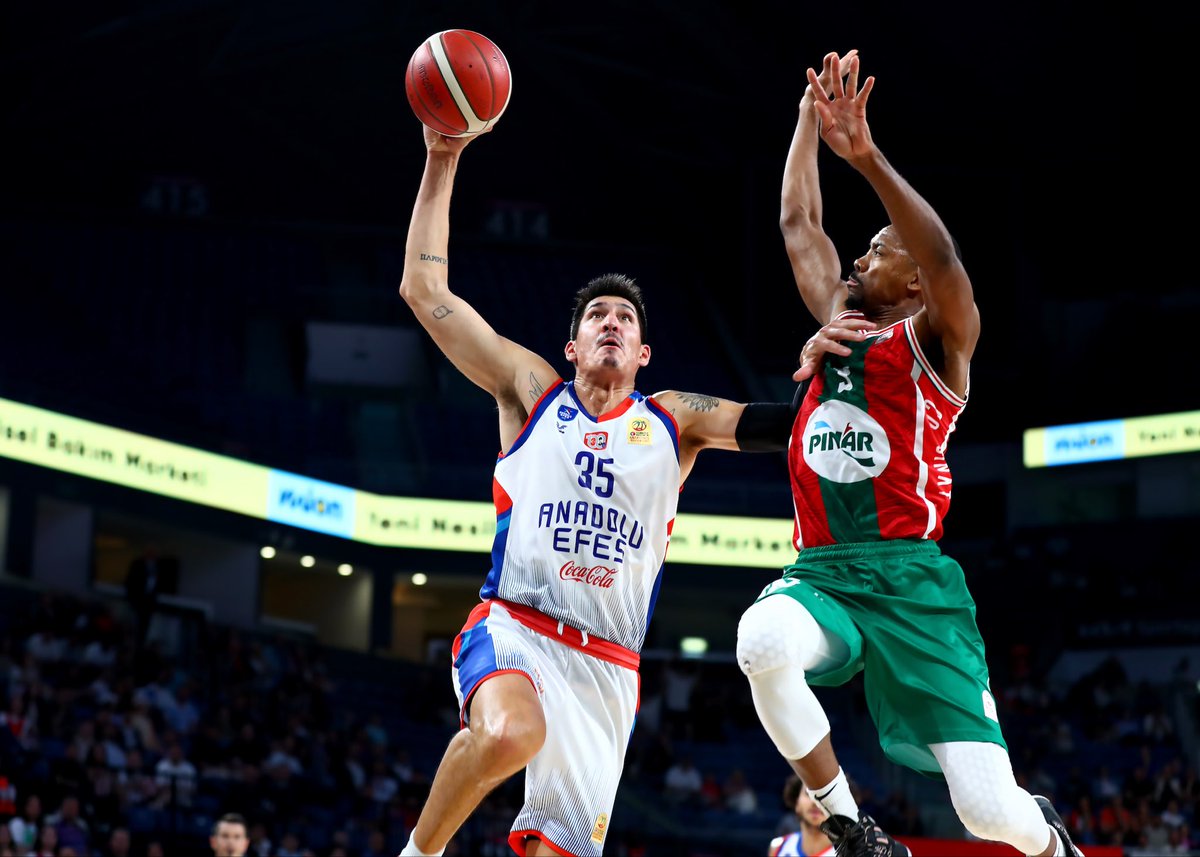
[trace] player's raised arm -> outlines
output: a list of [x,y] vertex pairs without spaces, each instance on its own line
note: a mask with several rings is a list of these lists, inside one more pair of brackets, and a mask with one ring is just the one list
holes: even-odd
[[[959,258],[950,234],[934,208],[892,167],[873,140],[866,118],[866,103],[874,84],[874,76],[865,80],[861,89],[857,89],[857,74],[852,72],[844,86],[838,73],[833,76],[833,99],[815,104],[822,121],[821,136],[829,146],[867,179],[883,204],[906,251],[919,268],[919,280],[926,316],[913,319],[917,324],[928,323],[928,333],[941,340],[948,359],[969,360],[979,334],[979,314],[974,302],[971,282]],[[808,73],[811,85],[817,78],[811,68]]]
[[400,293],[441,350],[465,376],[495,397],[502,406],[519,402],[526,413],[558,375],[544,359],[500,335],[464,300],[450,291],[448,284],[449,207],[460,154],[471,138],[450,138],[426,128],[427,159],[409,227]]
[[780,226],[798,290],[807,307],[820,324],[824,324],[843,309],[846,290],[836,249],[822,227],[823,207],[818,174],[818,158],[820,121],[814,101],[827,99],[832,86],[835,61],[839,61],[838,73],[857,74],[857,52],[852,50],[839,60],[837,53],[826,54],[817,84],[810,82],[800,102],[797,123],[785,165],[781,198]]

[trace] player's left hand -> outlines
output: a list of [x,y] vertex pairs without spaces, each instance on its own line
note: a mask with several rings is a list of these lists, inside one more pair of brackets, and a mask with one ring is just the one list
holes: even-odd
[[807,341],[801,352],[799,368],[792,375],[793,381],[800,382],[814,376],[826,354],[830,353],[848,357],[852,352],[843,342],[848,341],[855,342],[863,340],[867,332],[876,330],[876,323],[860,318],[848,318],[833,321],[825,325]]

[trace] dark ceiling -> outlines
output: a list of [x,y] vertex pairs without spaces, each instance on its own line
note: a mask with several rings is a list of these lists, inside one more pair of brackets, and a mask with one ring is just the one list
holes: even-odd
[[[420,127],[404,99],[403,72],[410,53],[433,31],[460,26],[489,35],[505,52],[513,72],[513,99],[494,132],[472,144],[460,172],[455,211],[493,199],[532,200],[549,211],[555,240],[665,247],[699,257],[711,274],[704,288],[734,306],[735,329],[760,367],[794,353],[813,327],[793,293],[777,225],[779,179],[805,71],[828,50],[860,49],[864,72],[878,76],[869,111],[875,138],[896,166],[935,203],[963,247],[985,323],[975,374],[999,385],[993,401],[1010,401],[1049,364],[1073,376],[1071,405],[1020,418],[1027,425],[1183,408],[1189,399],[1174,383],[1146,381],[1122,401],[1109,401],[1113,379],[1134,382],[1142,344],[1114,367],[1111,350],[1131,314],[1196,308],[1196,268],[1168,265],[1168,250],[1185,227],[1150,201],[1192,177],[1161,177],[1177,154],[1170,116],[1147,106],[1159,89],[1170,89],[1177,51],[1148,31],[1179,29],[1147,7],[1105,13],[1053,4],[888,3],[875,6],[781,2],[450,2],[179,0],[172,2],[6,4],[2,31],[4,178],[8,215],[119,217],[134,211],[153,176],[173,176],[205,186],[207,216],[232,222],[314,222],[403,233],[424,158]],[[847,263],[864,248],[884,215],[864,183],[833,157],[823,158],[826,224]],[[1058,336],[1083,301],[1091,299],[1093,335]],[[1148,266],[1167,275],[1142,279]]]

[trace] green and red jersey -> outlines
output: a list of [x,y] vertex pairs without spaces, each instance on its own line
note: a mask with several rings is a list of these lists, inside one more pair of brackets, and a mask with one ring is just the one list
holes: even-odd
[[[868,334],[863,342],[847,342],[850,356],[826,355],[822,371],[814,377],[793,425],[788,458],[795,513],[795,549],[823,545],[899,539],[939,539],[951,495],[951,474],[945,458],[946,444],[966,403],[937,376],[917,341],[911,317]],[[862,317],[860,313],[845,312],[839,318]]]

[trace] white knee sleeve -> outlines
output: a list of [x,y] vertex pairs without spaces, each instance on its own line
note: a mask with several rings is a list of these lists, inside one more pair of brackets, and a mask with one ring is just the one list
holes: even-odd
[[805,668],[821,660],[820,652],[828,650],[824,632],[804,607],[794,599],[784,596],[772,596],[751,605],[744,613],[738,626],[737,661],[750,682],[755,707],[761,722],[780,753],[787,759],[798,759],[808,755],[830,731],[829,721],[805,678]]
[[952,803],[960,820],[969,832],[982,839],[1007,843],[1024,854],[1040,854],[1050,841],[1050,829],[1041,811],[1031,795],[1016,783],[1008,755],[1000,745],[984,742],[953,742],[929,745],[947,780]]

